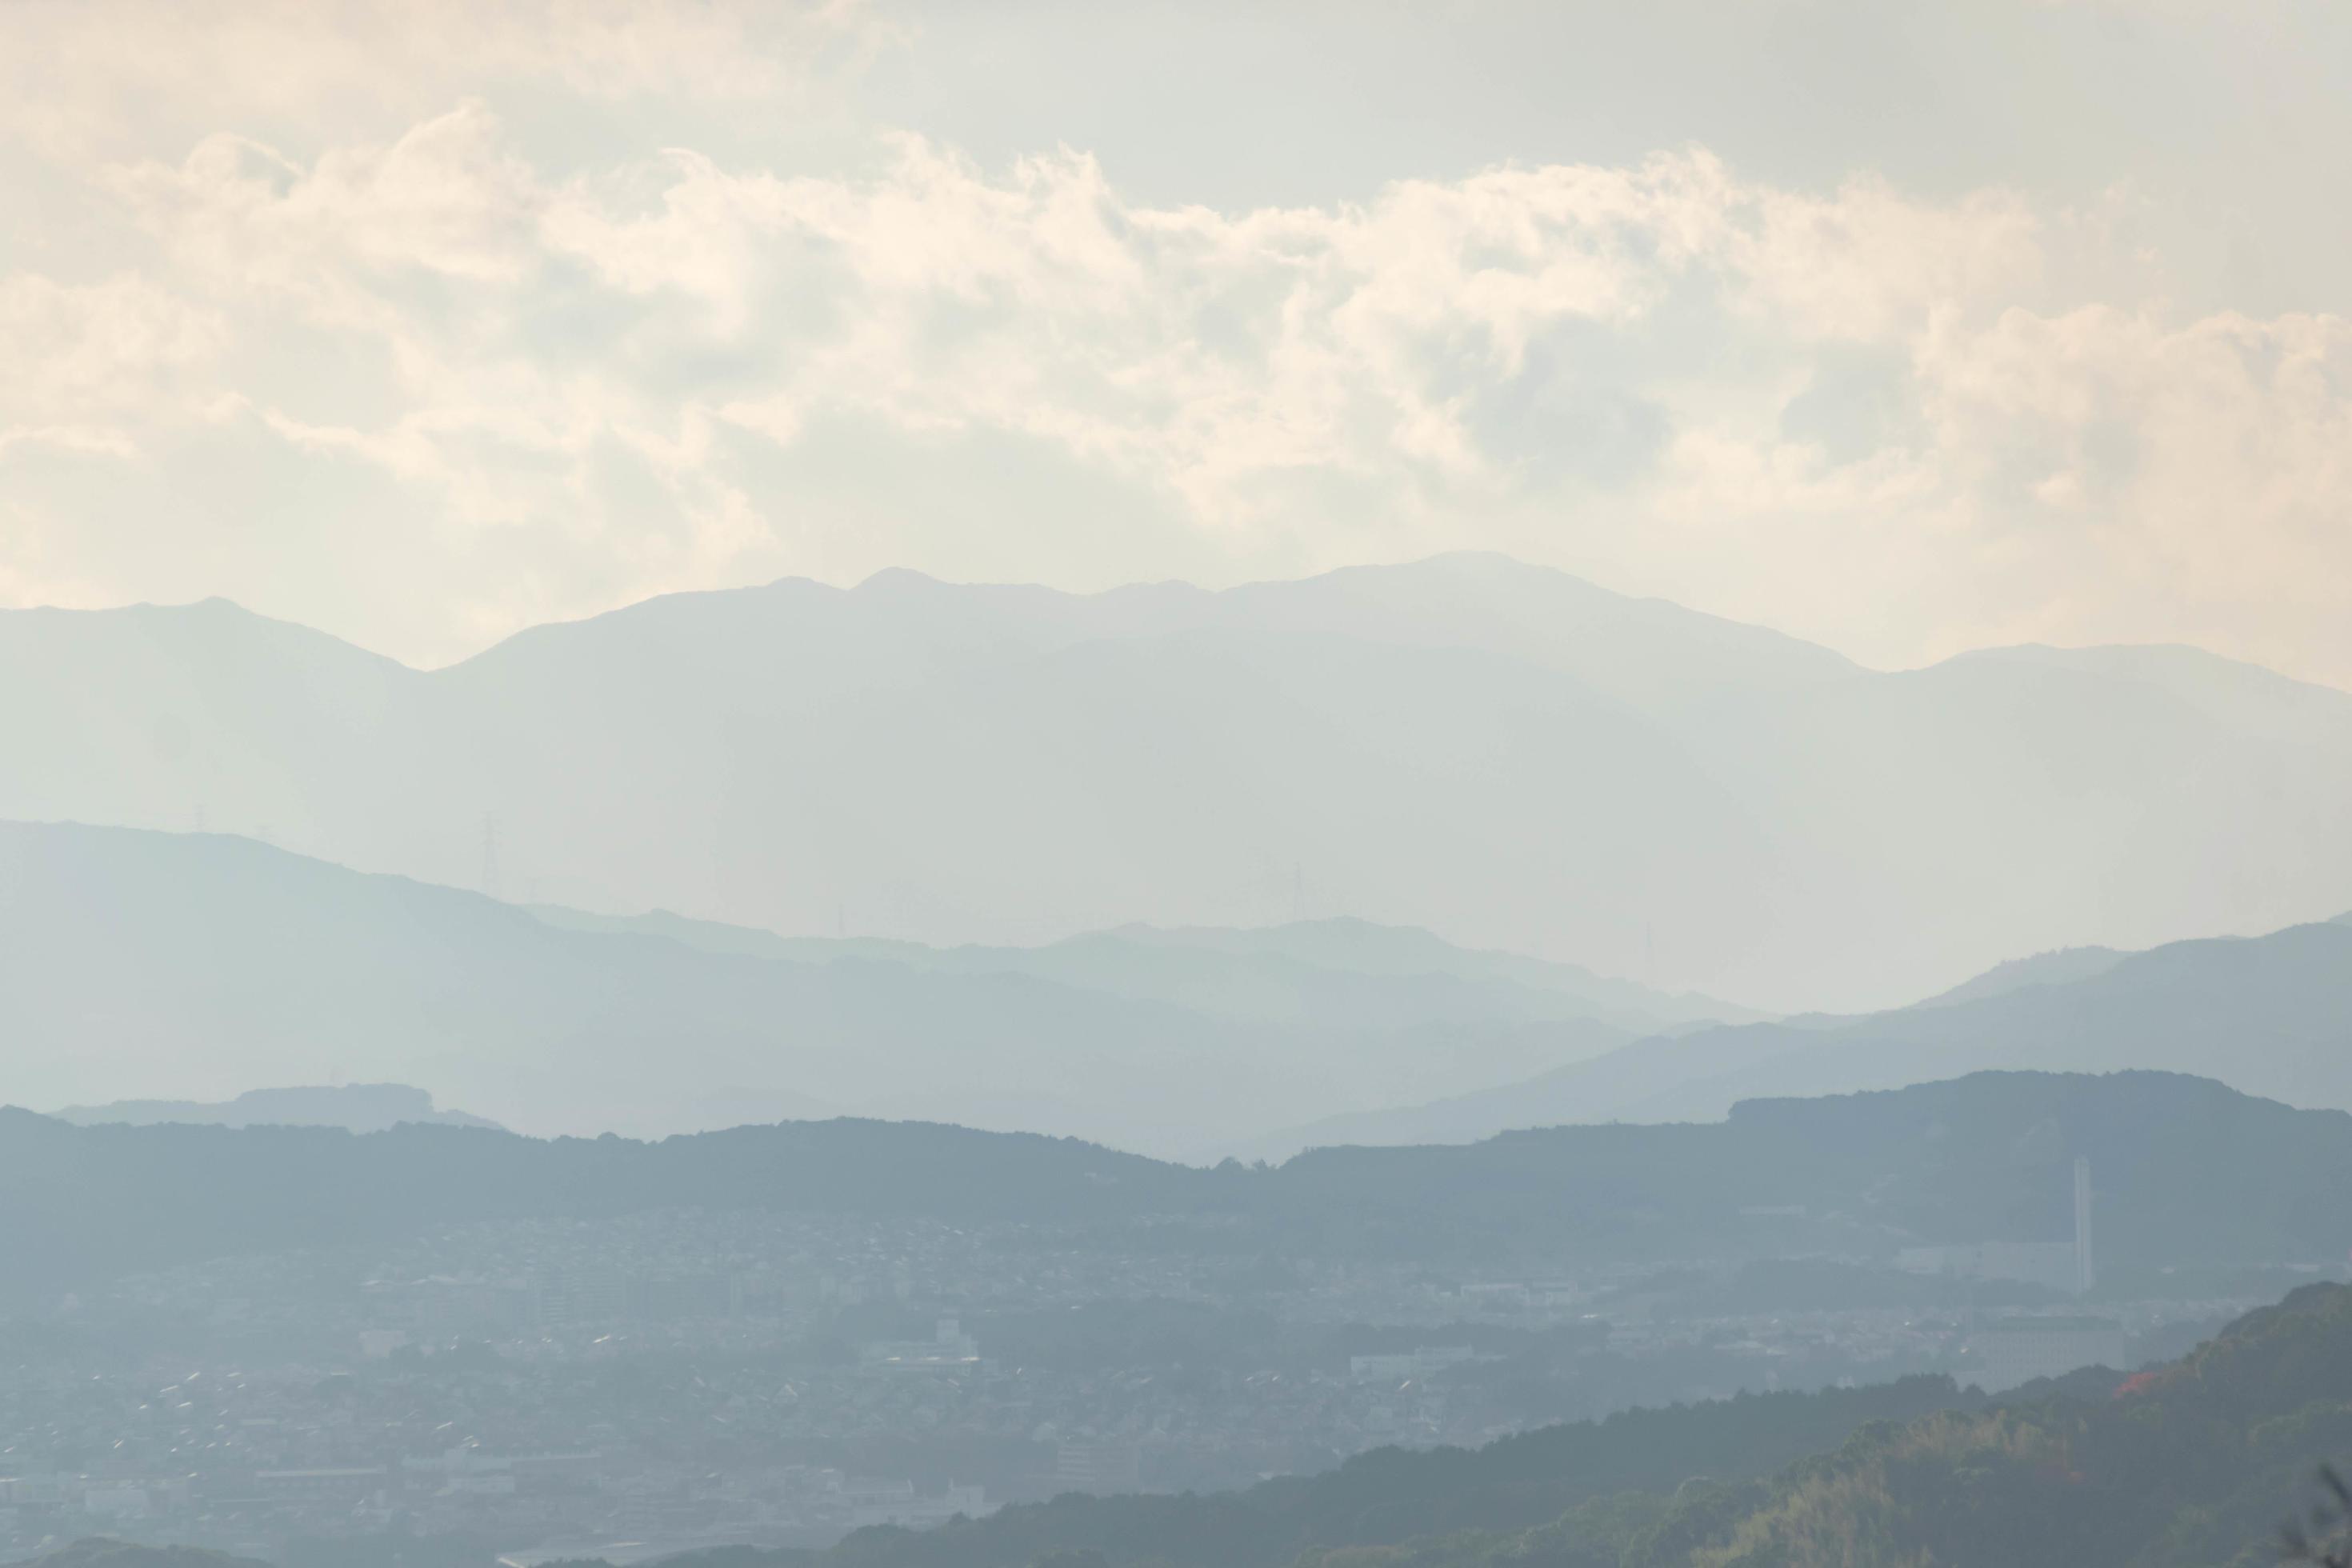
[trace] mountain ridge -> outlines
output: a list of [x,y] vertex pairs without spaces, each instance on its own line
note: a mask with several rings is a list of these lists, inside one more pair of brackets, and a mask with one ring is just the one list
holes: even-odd
[[[2017,961],[1911,1006],[1853,1017],[1800,1017],[1697,1029],[1671,1039],[1648,1039],[1512,1084],[1414,1106],[1339,1116],[1252,1144],[1248,1152],[1270,1159],[1321,1142],[1459,1142],[1520,1126],[1613,1121],[1650,1123],[1717,1120],[1743,1100],[1876,1091],[1973,1071],[2036,1068],[2089,1071],[2147,1068],[2218,1078],[2246,1092],[2300,1105],[2352,1108],[2352,1072],[2339,1070],[2352,1048],[2352,922],[2340,916],[2251,938],[2198,938],[2136,953],[2042,954]],[[2063,960],[2057,977],[2036,980],[2054,958]]]
[[1947,987],[2018,952],[2094,944],[2133,949],[2209,931],[2264,929],[2340,910],[2352,882],[2352,833],[2332,804],[2352,790],[2352,696],[2174,650],[2014,651],[1878,672],[1799,640],[1490,556],[1460,556],[1208,592],[1158,585],[1087,596],[884,574],[847,591],[801,580],[643,604],[520,633],[459,664],[418,672],[349,647],[268,635],[170,637],[156,628],[228,620],[227,611],[0,613],[0,816],[184,828],[201,821],[348,865],[588,910],[671,909],[694,918],[807,935],[852,928],[929,944],[1030,945],[1118,925],[1256,927],[1286,915],[1342,913],[1788,1011],[1886,1007]]
[[2352,1178],[2352,1112],[2298,1110],[2179,1074],[2137,1071],[2106,1075],[1993,1072],[1877,1093],[1746,1102],[1717,1124],[1570,1126],[1506,1133],[1474,1145],[1318,1149],[1276,1166],[1187,1166],[1075,1139],[911,1121],[836,1118],[643,1139],[558,1137],[411,1122],[367,1134],[319,1126],[79,1125],[0,1107],[0,1247],[13,1261],[0,1291],[48,1298],[114,1274],[215,1257],[394,1239],[433,1226],[491,1219],[602,1217],[691,1208],[1126,1227],[1240,1258],[1287,1252],[1411,1259],[1462,1276],[1554,1267],[1564,1255],[1589,1265],[1844,1256],[1889,1268],[1900,1245],[2053,1240],[2070,1235],[2073,1159],[2094,1162],[2102,1278],[2180,1268],[2275,1267],[2337,1258],[2352,1241],[2352,1215],[2311,1197]]
[[1277,1106],[1386,1092],[1381,1086],[1512,1076],[1539,1064],[1609,1047],[1633,1034],[1575,994],[1450,976],[1352,975],[1292,964],[1268,971],[1182,950],[1172,975],[1155,949],[1141,974],[1091,960],[1027,972],[1001,959],[960,970],[937,952],[918,964],[850,945],[820,963],[791,940],[735,931],[761,952],[729,951],[584,917],[571,927],[470,891],[332,866],[243,838],[63,825],[0,824],[0,973],[19,1051],[0,1076],[0,1095],[35,1103],[96,1102],[128,1076],[179,1099],[210,1100],[260,1084],[344,1076],[423,1083],[452,1102],[533,1131],[687,1131],[726,1114],[721,1096],[1088,1135],[1212,1158],[1233,1128]]
[[[539,918],[570,929],[638,931],[719,950],[827,963],[857,956],[935,969],[1019,972],[1084,983],[1075,970],[1090,952],[1114,948],[1157,949],[1175,958],[1198,952],[1274,968],[1392,979],[1475,981],[1522,993],[1556,994],[1589,1004],[1593,1017],[1640,1032],[1764,1017],[1759,1011],[1697,993],[1664,993],[1574,965],[1486,949],[1465,949],[1418,928],[1387,926],[1343,915],[1246,928],[1160,927],[1139,921],[1066,937],[1030,949],[969,943],[950,948],[878,938],[792,936],[655,910],[634,916],[602,915],[551,906],[530,906]],[[1386,966],[1370,961],[1375,948],[1397,960]]]

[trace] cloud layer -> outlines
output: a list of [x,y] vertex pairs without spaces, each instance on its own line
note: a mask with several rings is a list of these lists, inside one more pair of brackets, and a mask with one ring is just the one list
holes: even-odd
[[[423,663],[458,657],[521,625],[673,590],[803,574],[846,581],[887,565],[1087,587],[1163,574],[1221,582],[1466,547],[1496,547],[1900,664],[1990,641],[2188,640],[2352,686],[2352,322],[2334,314],[2254,316],[2174,308],[2126,193],[2084,206],[2002,187],[1926,195],[1867,173],[1802,186],[1743,174],[1738,150],[1679,145],[1629,163],[1508,164],[1385,183],[1366,198],[1262,209],[1142,202],[1084,148],[1052,146],[992,167],[909,128],[842,121],[838,84],[913,34],[870,10],[505,6],[450,12],[428,45],[369,11],[326,27],[295,9],[233,37],[276,64],[268,94],[238,98],[239,67],[211,78],[141,68],[20,88],[15,116],[40,234],[1,249],[0,599],[93,603],[225,594]],[[709,126],[710,102],[827,127],[824,152],[748,151]],[[56,47],[89,14],[34,6],[0,24]],[[362,58],[373,26],[391,63]]]

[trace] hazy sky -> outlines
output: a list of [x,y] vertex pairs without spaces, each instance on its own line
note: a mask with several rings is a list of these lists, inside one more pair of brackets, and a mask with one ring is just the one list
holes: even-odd
[[1761,3],[1706,5],[830,4],[67,5],[14,0],[0,28],[0,605],[229,597],[423,664],[456,658],[519,626],[672,590],[805,574],[845,583],[887,565],[1082,588],[1164,575],[1214,583],[1491,547],[1899,664],[1992,641],[2186,640],[2352,686],[2352,8],[2338,4]]

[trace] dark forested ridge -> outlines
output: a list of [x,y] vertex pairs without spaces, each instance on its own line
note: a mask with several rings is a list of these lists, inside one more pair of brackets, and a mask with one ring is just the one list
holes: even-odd
[[1631,1411],[1603,1420],[1550,1427],[1498,1441],[1480,1449],[1375,1450],[1319,1476],[1278,1479],[1234,1495],[1061,1499],[923,1533],[874,1532],[850,1538],[824,1561],[875,1568],[1019,1568],[1055,1552],[1099,1552],[1111,1563],[1148,1563],[1182,1568],[1278,1568],[1309,1547],[1390,1542],[1440,1530],[1531,1527],[1578,1503],[1622,1490],[1672,1490],[1692,1476],[1765,1477],[1874,1423],[1908,1420],[1948,1406],[1976,1404],[1941,1378],[1916,1378],[1864,1389],[1751,1395],[1705,1405]]
[[15,1260],[11,1279],[20,1292],[225,1253],[288,1249],[407,1235],[426,1225],[463,1220],[642,1213],[674,1207],[747,1208],[1069,1223],[1202,1209],[1218,1183],[1210,1173],[1069,1141],[926,1124],[839,1121],[756,1126],[646,1143],[614,1137],[541,1141],[486,1129],[409,1124],[369,1135],[320,1127],[77,1126],[15,1109],[0,1109],[0,1178],[12,1200],[0,1207],[0,1244]]
[[2352,1289],[2317,1284],[2242,1321],[2177,1364],[2131,1376],[2105,1399],[2027,1398],[1864,1428],[1837,1448],[1787,1469],[1768,1485],[1696,1485],[1670,1499],[1612,1500],[1614,1507],[1575,1510],[1550,1525],[1524,1531],[1487,1529],[1381,1551],[1314,1551],[1299,1558],[1299,1568],[1578,1568],[1606,1563],[1612,1568],[1782,1568],[1795,1564],[2001,1563],[2013,1568],[2249,1568],[2278,1561],[2279,1533],[2320,1461],[2352,1452]]
[[924,1124],[843,1120],[755,1126],[645,1143],[618,1138],[541,1141],[485,1129],[410,1125],[364,1136],[320,1127],[74,1126],[21,1110],[0,1110],[0,1232],[13,1295],[25,1301],[121,1271],[213,1256],[404,1236],[430,1225],[474,1219],[607,1215],[685,1207],[929,1216],[953,1222],[1161,1227],[1205,1251],[1378,1253],[1462,1266],[1580,1258],[1881,1257],[1912,1243],[2063,1239],[2071,1233],[2071,1162],[2087,1155],[2096,1174],[2102,1268],[2269,1264],[2339,1258],[2352,1243],[2352,1214],[2333,1199],[2352,1183],[2352,1114],[2294,1110],[2179,1075],[2004,1073],[1831,1100],[1748,1101],[1723,1124],[1559,1128],[1509,1133],[1476,1145],[1314,1151],[1277,1167],[1183,1167],[1066,1140]]

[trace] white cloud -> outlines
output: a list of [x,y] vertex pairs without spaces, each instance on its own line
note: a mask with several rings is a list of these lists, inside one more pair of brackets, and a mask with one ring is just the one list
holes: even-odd
[[207,137],[178,165],[146,163],[110,172],[109,184],[193,279],[215,295],[251,294],[264,309],[300,308],[323,323],[394,331],[424,312],[403,310],[394,295],[417,273],[474,285],[512,285],[529,276],[541,256],[532,229],[536,195],[530,170],[503,147],[495,121],[479,105],[467,105],[415,127],[389,146],[336,149],[308,168],[252,139],[224,133]]
[[235,5],[158,6],[133,0],[15,0],[5,20],[6,49],[0,49],[0,122],[59,157],[118,157],[176,137],[184,143],[227,123],[293,125],[329,138],[414,121],[483,89],[514,86],[557,90],[596,104],[645,97],[791,105],[816,89],[826,67],[864,61],[904,34],[861,0],[242,0]]
[[[1387,184],[1362,201],[1237,211],[1139,202],[1087,152],[1061,147],[991,169],[921,136],[878,134],[856,167],[793,170],[655,143],[550,163],[497,84],[518,74],[574,97],[740,91],[764,104],[806,79],[814,52],[867,47],[881,26],[861,10],[595,8],[587,20],[516,3],[431,43],[279,19],[256,25],[293,64],[272,105],[315,132],[338,62],[380,43],[399,82],[446,84],[431,106],[306,147],[198,92],[173,112],[218,117],[204,132],[96,158],[62,132],[50,172],[73,185],[100,268],[0,277],[0,348],[37,370],[0,394],[0,452],[58,563],[79,521],[110,548],[64,564],[89,581],[145,563],[87,466],[134,454],[268,510],[283,491],[317,497],[352,558],[403,563],[308,602],[259,556],[266,533],[194,537],[170,584],[125,575],[121,597],[275,591],[270,606],[423,659],[450,657],[530,617],[586,612],[647,593],[806,570],[843,578],[892,563],[1086,585],[1175,572],[1216,579],[1491,544],[1902,662],[1990,637],[2190,638],[2352,682],[2352,354],[2340,317],[2176,316],[2112,212],[2053,212],[2005,189],[1932,199],[1862,174],[1819,189],[1772,184],[1696,147],[1620,165],[1510,166]],[[959,463],[985,477],[967,529],[916,515],[915,469]],[[38,7],[41,26],[72,32],[71,13]]]
[[2345,630],[2352,553],[2352,320],[2297,315],[2263,321],[2227,314],[2179,324],[2107,306],[2088,306],[2051,318],[2008,310],[1986,331],[1932,342],[1921,357],[1925,398],[1948,447],[1967,464],[1955,478],[1990,507],[2022,484],[2033,500],[2025,515],[2038,527],[2095,533],[2108,596],[2075,595],[2076,635],[2223,642],[2275,663],[2294,664],[2323,649],[2338,681],[2352,674],[2352,639]]
[[1917,331],[1927,312],[1939,305],[1983,300],[2028,288],[2041,270],[2040,223],[2025,203],[2009,192],[1979,193],[1945,206],[1906,198],[1878,179],[1851,181],[1830,196],[1770,190],[1752,193],[1747,205],[1754,218],[1731,239],[1732,269],[1742,284],[1741,306],[1759,323],[1810,336],[1872,342],[1905,338]]
[[125,274],[86,284],[62,283],[35,273],[0,277],[0,362],[10,368],[0,379],[0,454],[14,447],[40,447],[93,454],[131,456],[137,448],[119,422],[151,415],[176,397],[188,397],[200,406],[215,400],[191,375],[221,352],[229,332],[224,317],[141,278]]

